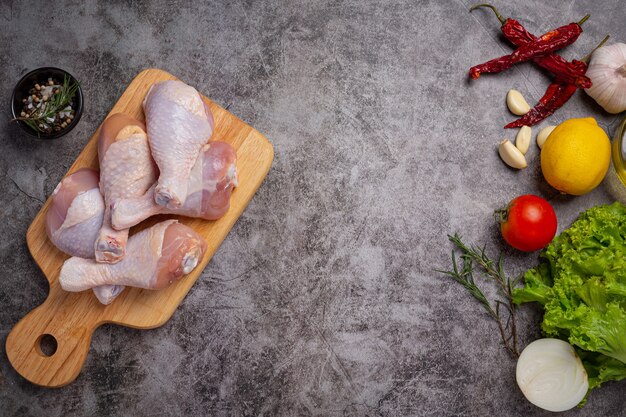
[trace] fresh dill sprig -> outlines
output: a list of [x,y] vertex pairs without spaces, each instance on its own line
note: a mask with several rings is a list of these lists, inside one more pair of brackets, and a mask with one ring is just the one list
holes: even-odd
[[62,85],[58,87],[58,92],[50,97],[49,101],[41,103],[40,107],[38,108],[32,113],[24,117],[18,117],[12,120],[18,120],[22,121],[38,133],[46,133],[45,129],[44,129],[39,126],[43,124],[47,126],[50,122],[48,120],[49,118],[53,118],[64,110],[72,101],[79,87],[78,83],[70,83],[70,79],[66,74]]
[[[505,276],[501,254],[496,262],[487,255],[485,247],[468,246],[464,244],[458,234],[448,235],[449,239],[461,253],[462,264],[459,268],[455,251],[452,251],[452,270],[436,270],[450,277],[464,287],[482,305],[485,310],[497,323],[505,349],[514,357],[518,357],[519,353],[517,347],[516,308],[512,298],[512,291],[522,277],[511,279]],[[495,282],[498,288],[498,292],[506,299],[503,300],[494,300],[495,308],[490,303],[482,291],[476,284],[474,280],[474,268],[476,264],[481,268],[485,276]]]

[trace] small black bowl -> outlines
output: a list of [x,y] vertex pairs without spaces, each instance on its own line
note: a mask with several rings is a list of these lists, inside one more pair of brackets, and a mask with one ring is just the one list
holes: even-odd
[[12,121],[12,123],[17,123],[21,129],[30,135],[42,139],[53,139],[61,137],[71,131],[78,123],[81,117],[83,110],[83,95],[80,85],[76,79],[66,71],[53,67],[42,67],[34,70],[28,73],[21,78],[15,87],[11,99],[11,105],[13,117],[18,118],[23,108],[22,100],[29,96],[28,91],[36,83],[48,80],[49,77],[61,81],[67,76],[71,83],[78,83],[78,88],[73,99],[73,108],[75,113],[71,123],[65,128],[57,132],[53,132],[48,134],[38,132],[34,130],[22,121]]

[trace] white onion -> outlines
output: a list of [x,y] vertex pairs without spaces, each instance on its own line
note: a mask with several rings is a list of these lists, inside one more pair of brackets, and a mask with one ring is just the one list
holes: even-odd
[[555,412],[568,410],[576,406],[585,396],[589,388],[588,377],[580,359],[571,345],[559,339],[546,338],[534,341],[525,348],[518,359],[516,371],[516,380],[524,396],[533,404],[546,410]]

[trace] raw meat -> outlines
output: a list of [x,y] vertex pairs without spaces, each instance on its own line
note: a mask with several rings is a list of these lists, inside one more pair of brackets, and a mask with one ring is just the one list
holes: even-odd
[[62,288],[67,291],[77,292],[103,285],[121,285],[138,287],[146,289],[161,289],[168,286],[193,270],[200,262],[206,249],[206,243],[194,230],[174,220],[167,220],[142,231],[130,237],[128,241],[128,255],[117,264],[106,264],[83,258],[73,257],[66,260],[61,269],[59,280]]
[[128,233],[128,229],[115,230],[111,227],[110,204],[115,199],[142,196],[155,181],[157,176],[156,168],[151,156],[144,124],[122,113],[118,113],[110,117],[104,122],[98,138],[98,147],[100,166],[100,189],[104,197],[105,209],[102,227],[95,243],[95,257],[97,262],[114,263],[118,262],[124,257]]
[[155,185],[149,189],[147,193],[140,197],[116,200],[112,205],[111,210],[112,226],[117,229],[129,228],[149,217],[158,214],[174,214],[211,220],[218,219],[226,213],[230,205],[230,198],[233,188],[237,186],[236,153],[232,146],[224,142],[214,141],[204,146],[189,176],[188,189],[188,195],[182,207],[163,206],[157,205],[154,199]]
[[171,80],[153,84],[143,103],[151,151],[160,172],[154,195],[156,203],[163,206],[181,207],[186,200],[190,173],[197,159],[201,149],[208,141],[213,131],[211,114],[196,90],[180,81]]
[[91,169],[83,168],[68,176],[62,180],[52,194],[52,202],[46,214],[46,233],[54,245],[66,254],[87,258],[94,258],[94,244],[101,226],[104,209],[104,202],[98,187],[99,181],[99,176],[97,171]]
[[[83,168],[68,176],[61,181],[53,193],[51,204],[46,214],[46,231],[49,238],[54,245],[63,252],[71,256],[76,256],[84,258],[94,258],[94,243],[100,230],[105,209],[103,198],[99,189],[99,172],[91,169]],[[125,287],[114,285],[104,285],[93,288],[94,293],[101,303],[109,304]]]

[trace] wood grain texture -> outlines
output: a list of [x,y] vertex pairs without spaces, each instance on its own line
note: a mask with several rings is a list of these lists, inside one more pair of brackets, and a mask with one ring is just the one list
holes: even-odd
[[[167,218],[177,218],[183,223],[193,228],[207,240],[208,247],[201,264],[187,277],[165,289],[156,291],[128,288],[109,306],[101,305],[91,291],[72,293],[63,291],[57,281],[62,264],[68,257],[51,244],[45,233],[45,214],[51,201],[50,197],[33,221],[27,232],[27,243],[32,256],[49,281],[50,291],[47,299],[18,322],[7,337],[6,349],[9,360],[18,373],[28,380],[36,384],[49,387],[58,387],[68,384],[77,377],[87,356],[93,331],[103,323],[114,323],[136,328],[147,329],[163,325],[171,316],[197,279],[265,178],[273,160],[273,148],[269,141],[258,132],[218,105],[203,97],[212,111],[215,121],[215,129],[212,139],[228,142],[237,150],[239,186],[233,191],[230,209],[225,216],[215,222],[168,215],[156,216],[143,222],[131,230],[131,234]],[[145,95],[153,83],[176,78],[172,75],[157,69],[149,69],[140,73],[129,85],[109,114],[122,112],[144,121],[142,103]],[[67,174],[84,167],[98,168],[97,143],[99,128],[94,134]],[[57,340],[57,351],[48,357],[40,349],[40,338],[46,334],[52,335]]]

